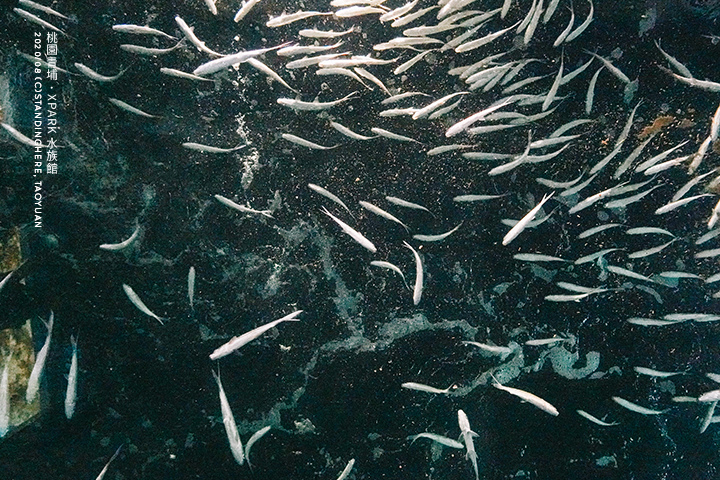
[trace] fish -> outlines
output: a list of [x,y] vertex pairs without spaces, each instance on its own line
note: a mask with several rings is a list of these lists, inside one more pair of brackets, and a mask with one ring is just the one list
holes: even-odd
[[301,314],[304,310],[297,310],[277,320],[272,321],[238,336],[234,337],[224,344],[213,351],[209,356],[211,360],[217,360],[226,356],[235,351],[259,337],[269,330],[286,321],[301,321],[295,317]]
[[248,64],[264,73],[271,78],[287,88],[292,91],[298,93],[298,91],[292,87],[278,74],[269,67],[260,61],[253,57],[247,60]]
[[8,132],[14,139],[23,144],[32,148],[38,147],[45,148],[48,146],[43,144],[39,139],[36,141],[26,136],[7,123],[0,123],[0,126]]
[[513,343],[510,345],[515,345],[515,349],[511,346],[506,347],[502,346],[491,345],[483,343],[472,341],[463,341],[462,343],[465,345],[471,345],[481,349],[483,351],[493,355],[499,355],[502,362],[508,356],[517,350],[517,344]]
[[249,467],[251,467],[250,458],[249,454],[252,446],[261,438],[268,432],[269,432],[272,426],[265,426],[254,433],[248,440],[245,446],[245,459],[247,462]]
[[74,65],[76,69],[89,78],[96,81],[103,83],[108,83],[113,82],[120,78],[124,74],[127,69],[121,70],[118,74],[111,76],[105,76],[98,73],[86,66],[81,63],[76,62]]
[[308,188],[325,197],[329,199],[344,208],[350,215],[354,217],[351,211],[343,201],[338,197],[322,187],[312,183],[308,183]]
[[221,406],[222,418],[232,454],[237,463],[242,466],[245,460],[245,456],[242,443],[233,414],[231,409],[222,384],[219,373],[217,373],[213,370],[212,372],[218,387]]
[[226,153],[230,153],[247,147],[247,145],[239,145],[234,147],[228,148],[224,148],[206,145],[190,142],[185,142],[180,144],[185,148],[203,153],[222,154]]
[[31,13],[19,8],[13,8],[13,11],[18,15],[28,21],[36,24],[48,29],[59,33],[66,36],[68,35],[65,32],[59,28],[44,20]]
[[334,121],[330,121],[330,126],[344,135],[352,139],[364,141],[371,140],[378,137],[370,137],[359,134],[340,124]]
[[324,146],[302,138],[292,134],[284,133],[280,135],[283,139],[301,146],[316,150],[330,150],[336,148],[340,146],[340,143],[332,146]]
[[272,219],[273,218],[270,210],[258,210],[248,207],[239,204],[223,196],[219,195],[214,195],[214,198],[223,204],[229,207],[244,213],[259,214]]
[[295,22],[301,20],[315,16],[329,16],[334,14],[331,12],[303,11],[299,11],[292,14],[283,14],[275,17],[271,17],[266,24],[267,27],[274,28],[290,24]]
[[528,225],[535,217],[546,201],[550,199],[555,193],[554,191],[549,194],[546,194],[540,202],[532,209],[513,227],[508,232],[504,237],[501,243],[506,246],[516,238]]
[[348,462],[346,466],[338,477],[337,480],[343,480],[347,479],[353,468],[355,463],[355,459],[353,458]]
[[370,261],[370,265],[391,270],[395,272],[400,275],[406,287],[409,288],[404,275],[400,269],[395,265],[391,263],[383,261]]
[[688,372],[669,372],[659,371],[654,369],[643,367],[635,366],[637,367],[633,367],[634,371],[641,375],[645,375],[653,377],[662,378],[666,378],[687,373]]
[[243,0],[241,8],[238,10],[233,19],[234,22],[237,23],[244,19],[253,7],[261,1],[259,0]]
[[130,53],[146,56],[153,56],[164,55],[174,51],[185,43],[185,39],[182,39],[172,47],[166,48],[159,48],[147,47],[138,45],[130,44],[121,44],[120,47],[121,49]]
[[690,197],[683,198],[669,203],[655,210],[654,214],[659,215],[664,214],[676,209],[689,203],[695,200],[703,197],[712,196],[712,194],[706,194],[701,194]]
[[129,24],[117,24],[110,27],[115,31],[122,33],[145,35],[159,36],[167,38],[173,40],[177,40],[177,38],[162,31],[148,26],[144,26]]
[[561,337],[557,337],[544,338],[527,340],[524,345],[535,346],[544,346],[551,345],[570,340],[567,338]]
[[218,12],[217,7],[214,0],[205,0],[205,3],[212,15],[217,15]]
[[49,319],[45,324],[48,332],[43,345],[37,354],[27,385],[26,390],[25,399],[28,404],[32,403],[36,398],[39,388],[42,375],[44,370],[44,366],[47,359],[51,341],[54,322],[54,314],[51,310]]
[[338,105],[350,99],[360,92],[355,91],[341,98],[340,99],[328,102],[322,102],[316,101],[310,102],[287,98],[279,98],[276,100],[278,104],[289,107],[294,110],[305,111],[317,111],[326,110]]
[[541,398],[529,392],[522,390],[502,385],[493,377],[494,381],[493,386],[499,389],[518,397],[522,400],[527,402],[553,416],[558,416],[559,412],[553,405]]
[[155,319],[162,325],[164,325],[163,319],[152,312],[144,303],[129,285],[123,284],[123,289],[129,299],[134,306],[147,315]]
[[411,440],[411,444],[412,443],[419,438],[427,438],[435,442],[439,443],[443,445],[451,448],[460,449],[464,448],[463,444],[453,439],[439,435],[427,432],[417,434],[408,436],[407,439]]
[[116,459],[120,452],[122,447],[122,444],[121,444],[105,465],[101,471],[96,478],[96,480],[102,480],[105,476],[108,470],[111,463]]
[[403,226],[405,230],[409,232],[409,227],[390,213],[368,202],[364,201],[359,201],[360,206],[370,212]]
[[423,384],[412,382],[406,382],[400,385],[403,388],[419,391],[430,393],[441,394],[448,394],[455,385],[452,385],[445,389],[441,389]]
[[160,69],[160,73],[172,76],[170,77],[184,78],[188,80],[194,80],[200,82],[214,82],[213,78],[205,78],[198,75],[194,75],[191,73],[183,72],[182,70],[178,70],[174,68],[170,68],[162,67]]
[[590,0],[590,9],[588,14],[586,18],[583,23],[570,33],[567,36],[564,40],[564,43],[568,43],[581,35],[587,28],[593,20],[594,6],[592,0]]
[[76,336],[71,336],[72,353],[71,364],[67,379],[68,383],[67,384],[64,406],[65,416],[69,421],[74,415],[76,405],[78,370],[77,341]]
[[49,7],[39,4],[30,0],[19,0],[18,3],[21,6],[34,9],[57,17],[66,20],[70,20],[68,17]]
[[411,245],[404,241],[402,244],[412,251],[415,259],[416,268],[416,272],[415,281],[413,292],[413,301],[414,305],[418,305],[421,299],[423,290],[424,275],[422,262],[420,257],[418,253]]
[[479,480],[479,475],[477,461],[477,454],[474,447],[473,437],[479,435],[471,430],[468,418],[463,410],[459,409],[458,412],[458,422],[464,442],[466,450],[466,458],[471,461],[475,474],[477,480]]
[[617,227],[622,226],[622,224],[610,223],[609,224],[605,224],[597,226],[581,232],[578,236],[579,239],[584,239],[606,230]]
[[[219,57],[225,57],[219,53],[214,51],[206,46],[194,33],[194,29],[187,24],[180,16],[176,15],[175,20],[177,24],[181,31],[188,40],[199,50],[212,56]],[[214,0],[206,0],[206,2],[212,1]],[[193,72],[198,75],[200,75],[196,72]]]
[[617,396],[611,396],[612,400],[631,411],[645,415],[658,415],[666,413],[669,409],[663,410],[653,410],[639,405],[629,401]]
[[290,45],[277,50],[276,54],[279,56],[289,57],[288,56],[304,55],[317,53],[338,48],[344,43],[340,41],[332,45],[325,45],[321,46],[315,45]]
[[107,99],[114,105],[121,109],[134,114],[140,116],[147,118],[160,118],[159,116],[150,114],[130,105],[125,102],[115,98],[111,97]]
[[606,427],[612,426],[619,425],[619,422],[615,422],[609,423],[603,421],[584,411],[584,410],[579,409],[575,411],[581,416],[585,418],[598,425]]
[[397,141],[421,143],[421,142],[409,137],[391,132],[382,128],[372,127],[371,131],[377,135]]
[[194,266],[190,266],[188,273],[187,281],[188,287],[188,296],[190,307],[194,309],[194,300],[195,284],[196,272]]
[[354,240],[361,245],[373,253],[376,253],[377,250],[374,244],[359,232],[354,229],[348,225],[338,218],[331,214],[328,210],[323,207],[322,211],[340,226],[342,230]]
[[130,237],[123,241],[119,243],[113,244],[102,244],[98,247],[102,250],[109,251],[118,251],[123,250],[127,248],[133,244],[137,239],[139,235],[140,231],[140,227],[138,224]]
[[8,433],[10,424],[10,396],[9,378],[10,368],[13,352],[11,351],[6,360],[0,378],[0,439]]
[[288,44],[286,43],[277,46],[247,51],[238,52],[234,54],[223,56],[222,57],[205,63],[197,67],[192,73],[199,76],[205,76],[214,74],[232,66],[238,64],[245,62],[251,58],[256,57],[274,50],[281,48]]
[[448,237],[454,233],[462,226],[463,222],[462,222],[452,229],[444,233],[435,235],[427,235],[419,234],[413,235],[413,239],[420,241],[427,242],[436,242],[441,241]]
[[325,31],[314,29],[302,29],[298,31],[298,35],[302,37],[313,38],[327,38],[331,39],[346,35],[355,32],[355,27],[352,27],[344,31],[336,32],[331,30],[329,31]]
[[569,262],[571,261],[557,257],[548,255],[533,253],[521,253],[513,256],[516,260],[535,262],[551,262],[556,261],[565,262]]

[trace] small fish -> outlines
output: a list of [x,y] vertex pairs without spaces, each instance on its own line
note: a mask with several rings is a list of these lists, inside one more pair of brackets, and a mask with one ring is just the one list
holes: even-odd
[[75,336],[71,336],[71,343],[73,352],[68,377],[68,383],[67,385],[64,406],[66,418],[69,420],[73,417],[76,405],[77,385],[78,366],[77,347],[77,340]]
[[278,98],[277,103],[288,107],[294,110],[307,111],[319,111],[329,109],[346,101],[359,93],[355,91],[335,101],[323,102],[316,101],[310,102],[287,98]]
[[188,296],[190,307],[194,309],[194,300],[195,284],[196,272],[194,266],[189,267],[187,282],[188,284]]
[[253,57],[247,60],[248,64],[264,73],[271,78],[287,88],[292,91],[298,93],[298,91],[292,87],[281,77],[274,71],[269,67],[260,61]]
[[639,405],[629,401],[617,396],[613,396],[612,400],[631,411],[645,415],[657,415],[662,414],[667,412],[669,410],[653,410]]
[[281,323],[288,321],[300,321],[296,317],[304,311],[298,310],[277,320],[268,323],[245,333],[239,336],[234,337],[229,341],[224,344],[213,351],[210,355],[210,360],[217,360],[228,355],[241,347],[258,338],[266,332]]
[[340,146],[340,143],[332,146],[326,146],[315,143],[292,134],[284,133],[280,135],[283,139],[301,146],[316,150],[328,150],[336,148]]
[[662,378],[666,378],[687,373],[688,372],[666,372],[644,367],[639,367],[637,366],[633,368],[638,374],[645,375],[653,377]]
[[53,9],[37,3],[30,0],[19,0],[18,4],[21,6],[34,9],[57,17],[65,20],[69,20],[69,18]]
[[409,137],[394,133],[384,129],[374,127],[370,130],[377,135],[394,140],[398,141],[409,142],[422,143]]
[[449,394],[454,385],[452,385],[445,389],[441,389],[423,384],[412,382],[408,382],[401,384],[402,389],[403,388],[419,391],[430,393],[441,394]]
[[501,384],[495,379],[494,387],[514,395],[551,415],[555,416],[560,415],[558,411],[553,405],[541,398],[529,392],[514,388],[505,386]]
[[157,320],[162,325],[164,325],[162,318],[153,313],[144,303],[129,285],[123,283],[123,289],[128,297],[132,304],[142,312],[151,317]]
[[181,144],[185,148],[203,153],[221,154],[230,153],[244,148],[248,145],[239,145],[234,147],[228,148],[224,148],[212,146],[205,145],[197,143],[190,142],[186,142]]
[[463,222],[462,222],[452,229],[444,233],[435,235],[425,235],[419,234],[413,235],[413,239],[420,241],[427,242],[436,242],[441,241],[448,237],[457,231],[461,227]]
[[519,235],[535,217],[546,201],[550,199],[554,194],[554,191],[549,194],[546,194],[540,202],[529,212],[507,233],[503,239],[502,244],[507,245]]
[[134,114],[140,116],[148,118],[160,118],[159,116],[150,114],[130,105],[125,102],[118,99],[112,98],[107,98],[111,103],[121,109]]
[[120,47],[123,50],[134,54],[146,56],[153,56],[164,55],[176,50],[185,43],[185,39],[182,39],[172,47],[166,48],[155,48],[142,46],[138,45],[128,44],[121,44]]
[[303,19],[308,18],[315,16],[328,16],[334,14],[331,12],[303,11],[300,11],[292,14],[283,14],[275,17],[271,17],[269,21],[266,24],[267,27],[273,28],[282,26],[290,24]]
[[139,235],[140,231],[140,226],[137,224],[136,228],[129,238],[119,243],[113,244],[101,244],[99,247],[100,249],[108,251],[118,251],[123,250],[127,248],[135,242]]
[[373,243],[360,233],[348,225],[338,218],[331,214],[328,210],[323,207],[322,211],[340,226],[342,230],[354,240],[361,245],[373,253],[376,253],[377,250]]
[[343,201],[338,197],[324,188],[312,183],[308,183],[308,188],[325,197],[336,203],[345,209],[350,215],[354,217],[351,211]]
[[370,265],[382,268],[388,269],[395,272],[400,275],[406,287],[409,288],[404,275],[398,267],[391,263],[383,261],[370,261]]
[[259,214],[272,219],[271,210],[258,210],[248,207],[239,204],[223,196],[219,195],[214,195],[214,198],[223,204],[229,207],[244,213]]
[[25,399],[28,404],[33,402],[37,396],[44,367],[48,354],[51,341],[54,319],[54,314],[51,310],[49,320],[45,324],[48,331],[46,338],[42,347],[37,354],[27,385]]
[[8,124],[4,123],[0,123],[0,127],[1,126],[16,140],[23,144],[32,148],[39,147],[46,148],[46,145],[43,145],[40,140],[35,141],[21,133],[13,127]]
[[377,137],[370,137],[361,135],[338,123],[330,120],[330,126],[344,135],[356,140],[360,140],[365,141],[373,139]]
[[394,222],[402,226],[409,232],[409,228],[404,223],[388,212],[368,202],[360,201],[360,206],[372,213]]
[[286,43],[277,46],[247,51],[242,51],[234,54],[223,56],[222,57],[205,63],[196,68],[192,73],[199,76],[207,76],[221,71],[234,65],[246,62],[251,58],[256,57],[268,52],[281,48],[288,44]]
[[405,241],[403,243],[407,248],[411,250],[414,256],[416,265],[416,274],[414,287],[413,292],[413,301],[414,305],[418,305],[421,299],[423,290],[424,275],[422,262],[421,258],[416,250]]
[[9,430],[10,418],[10,401],[9,378],[10,366],[13,354],[11,351],[6,360],[0,378],[0,438],[4,437]]
[[549,338],[533,339],[525,342],[525,345],[534,346],[543,346],[552,345],[561,342],[570,340],[563,337],[551,337]]
[[427,438],[433,441],[441,444],[451,448],[460,449],[464,448],[463,444],[453,439],[439,435],[427,432],[423,432],[415,435],[408,436],[407,439],[410,439],[412,443],[419,438]]
[[[191,27],[180,17],[176,15],[175,20],[181,31],[190,42],[195,45],[197,49],[208,54],[212,56],[219,57],[224,57],[221,53],[216,52],[209,48],[195,35],[193,27]],[[208,1],[213,1],[211,0],[205,0]]]
[[223,422],[233,457],[239,465],[243,465],[245,458],[243,447],[234,417],[228,401],[218,372],[212,371],[214,377],[218,386],[221,405],[221,409]]
[[131,24],[118,24],[111,26],[113,30],[118,32],[132,34],[148,35],[157,36],[161,36],[173,40],[177,40],[177,38],[164,32],[157,29],[146,26],[135,25]]
[[75,62],[74,65],[76,69],[89,78],[96,81],[103,83],[107,83],[112,82],[118,79],[125,73],[126,69],[121,71],[117,74],[113,76],[108,76],[102,75],[96,72],[90,68],[80,63]]
[[585,418],[598,425],[606,427],[612,426],[619,425],[619,422],[615,422],[609,423],[603,421],[586,412],[583,410],[579,409],[575,411],[581,416]]
[[348,462],[346,466],[338,477],[337,480],[344,480],[348,477],[351,472],[353,468],[355,463],[355,459],[353,458]]
[[516,260],[535,262],[551,262],[555,261],[566,262],[570,262],[570,261],[558,257],[541,254],[531,253],[521,253],[513,256]]
[[249,455],[252,446],[270,430],[272,426],[266,426],[255,432],[251,437],[250,437],[245,446],[245,458],[250,468],[251,466]]
[[248,1],[243,0],[241,7],[235,15],[233,21],[236,23],[240,22],[250,11],[254,6],[260,2],[260,0],[246,0]]
[[473,437],[479,435],[471,430],[468,418],[463,410],[458,410],[458,422],[465,445],[466,451],[466,458],[471,461],[476,476],[476,480],[479,480],[479,476],[477,462],[477,454],[474,447]]
[[471,345],[481,349],[483,351],[493,355],[499,355],[502,361],[508,356],[517,350],[517,344],[512,343],[516,348],[509,346],[508,347],[492,345],[487,344],[473,341],[463,341],[462,343],[466,345]]
[[99,474],[96,478],[96,480],[102,480],[105,476],[108,470],[110,465],[116,458],[119,454],[121,450],[122,446],[122,444],[121,444],[109,460],[105,465]]
[[13,11],[24,19],[48,29],[59,33],[63,35],[68,36],[64,31],[57,27],[31,13],[19,8],[13,8]]

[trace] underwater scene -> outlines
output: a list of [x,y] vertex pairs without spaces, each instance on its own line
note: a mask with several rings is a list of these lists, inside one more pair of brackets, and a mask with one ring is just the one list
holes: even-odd
[[477,480],[484,479],[720,479],[720,244],[720,1],[679,0],[210,0],[101,2],[8,0],[2,3],[0,39],[0,480],[49,479]]

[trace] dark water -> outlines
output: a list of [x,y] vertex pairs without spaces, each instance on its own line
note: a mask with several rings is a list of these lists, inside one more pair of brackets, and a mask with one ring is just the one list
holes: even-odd
[[[79,61],[108,76],[128,67],[122,79],[108,85],[61,73],[53,88],[61,94],[62,151],[58,175],[45,177],[44,228],[33,229],[29,212],[31,151],[1,137],[2,227],[21,226],[27,263],[0,296],[0,305],[10,322],[56,314],[56,325],[46,371],[43,415],[35,422],[0,441],[0,479],[95,478],[117,447],[124,446],[105,479],[336,478],[352,457],[356,462],[350,479],[474,478],[464,450],[441,449],[422,439],[411,444],[407,437],[425,431],[458,438],[457,410],[466,411],[475,432],[480,478],[717,479],[718,433],[716,424],[698,433],[705,406],[672,403],[675,395],[697,396],[716,387],[703,373],[718,372],[718,326],[711,322],[649,328],[628,325],[627,318],[694,312],[718,313],[713,286],[682,279],[677,286],[646,284],[659,292],[661,301],[593,263],[580,266],[518,262],[512,254],[534,252],[574,259],[604,248],[625,248],[607,261],[647,275],[678,269],[709,277],[717,271],[716,261],[692,258],[714,200],[704,199],[662,217],[651,214],[691,177],[679,168],[651,181],[665,185],[622,213],[594,206],[570,216],[566,199],[550,200],[544,212],[559,209],[543,226],[524,232],[507,248],[499,243],[509,228],[500,219],[521,217],[549,191],[535,177],[567,181],[588,170],[610,152],[636,101],[642,99],[630,137],[619,156],[577,200],[641,175],[612,179],[613,170],[640,142],[637,133],[664,112],[678,118],[647,147],[642,161],[689,138],[685,155],[695,151],[707,134],[719,96],[677,84],[657,66],[666,64],[652,41],[658,40],[700,79],[720,80],[719,49],[702,36],[718,28],[701,20],[665,21],[641,39],[637,35],[643,4],[595,5],[595,19],[585,33],[563,49],[566,73],[588,61],[587,49],[608,57],[618,47],[623,55],[614,62],[640,86],[630,105],[623,102],[623,84],[605,72],[599,77],[591,123],[561,157],[491,178],[486,172],[499,163],[466,160],[456,153],[427,157],[427,149],[448,142],[443,135],[448,126],[499,99],[500,91],[477,92],[450,115],[434,121],[379,117],[385,93],[367,90],[348,77],[315,77],[313,69],[286,71],[283,58],[268,53],[262,60],[301,92],[302,100],[330,101],[359,89],[359,98],[322,113],[289,111],[275,100],[295,95],[245,64],[220,75],[217,83],[197,83],[160,74],[162,66],[191,71],[209,58],[190,47],[151,60],[121,51],[122,42],[168,48],[174,42],[117,34],[110,26],[120,23],[146,24],[179,35],[173,16],[180,15],[211,48],[226,53],[295,41],[299,28],[345,29],[360,26],[341,48],[360,54],[402,33],[371,16],[337,21],[323,16],[272,30],[264,25],[268,16],[301,9],[328,11],[327,4],[260,3],[241,24],[231,22],[239,5],[220,4],[216,19],[201,1],[178,4],[138,2],[104,5],[65,2],[52,6],[73,19],[58,22],[72,38],[60,37],[58,64],[66,68]],[[437,98],[465,87],[448,70],[512,48],[512,34],[464,56],[439,52],[432,63],[421,62],[402,78],[392,75],[393,66],[366,67],[392,89],[423,91]],[[551,116],[533,125],[477,138],[478,150],[522,154],[530,128],[534,139],[545,138],[559,126],[583,115],[586,88],[598,62],[559,92],[566,97]],[[3,14],[2,61],[10,86],[14,126],[29,132],[30,71],[14,50],[30,51],[34,27],[10,12]],[[511,51],[509,59],[540,58],[519,76],[550,75],[534,92],[546,91],[558,69],[561,50],[551,46],[569,19],[563,0],[550,23],[540,27],[527,49]],[[218,368],[243,441],[265,425],[273,427],[251,450],[252,469],[236,464],[228,447],[212,370]],[[624,235],[619,228],[579,241],[579,232],[606,222],[667,228],[680,239],[655,256],[631,261],[627,254],[668,240]],[[286,323],[214,365],[207,355],[230,338],[298,309],[304,310],[298,323]],[[419,249],[425,270],[425,291],[418,307],[396,274],[369,266],[371,259],[393,261],[413,283],[415,262],[403,239]],[[558,346],[526,347],[502,361],[461,344],[464,339],[503,345],[558,335],[572,339]],[[462,222],[461,229],[440,243],[414,242],[401,227],[357,207],[358,200],[370,201],[400,217],[414,233],[444,233]],[[79,336],[78,408],[71,422],[62,413],[72,333]],[[361,143],[341,136],[327,125],[333,119],[366,136],[374,126],[411,136],[424,145],[381,139]],[[489,371],[513,387],[535,393],[556,406],[561,414],[555,418],[489,385]],[[617,289],[576,302],[551,303],[544,296],[560,293],[556,281]],[[373,240],[379,251],[373,255],[347,237],[321,210],[325,206]],[[217,194],[273,212],[273,219],[230,210],[212,198]],[[224,155],[201,154],[181,147],[187,141],[224,147],[249,142],[247,149]],[[164,326],[132,307],[121,285],[129,284],[153,311],[166,319]],[[324,186],[349,204],[357,220],[308,189],[307,182]],[[530,2],[521,2],[504,21],[496,19],[480,32],[496,31],[524,18]],[[317,152],[285,142],[279,135],[291,133],[337,149]],[[618,396],[667,414],[647,417],[621,408],[610,397]],[[128,238],[138,224],[140,239],[124,252],[103,252],[98,245]],[[455,390],[448,397],[403,389],[399,384],[412,381]],[[119,98],[161,118],[148,120],[115,108],[107,98]],[[690,374],[663,380],[635,374],[634,365]],[[452,201],[454,195],[508,194],[500,200],[463,205]],[[387,205],[387,194],[425,205],[433,214]],[[192,265],[198,273],[194,309],[187,300],[187,273]],[[575,414],[576,408],[621,425],[604,429]],[[699,173],[717,167],[718,153],[709,152]],[[587,16],[588,5],[575,1],[576,26]],[[413,52],[389,51],[377,56],[407,60]],[[499,2],[477,2],[466,8],[495,9]],[[44,327],[34,319],[33,329],[42,340]],[[694,126],[679,128],[680,119],[693,120]],[[599,354],[598,366],[581,369]],[[424,98],[401,105],[425,105]]]

